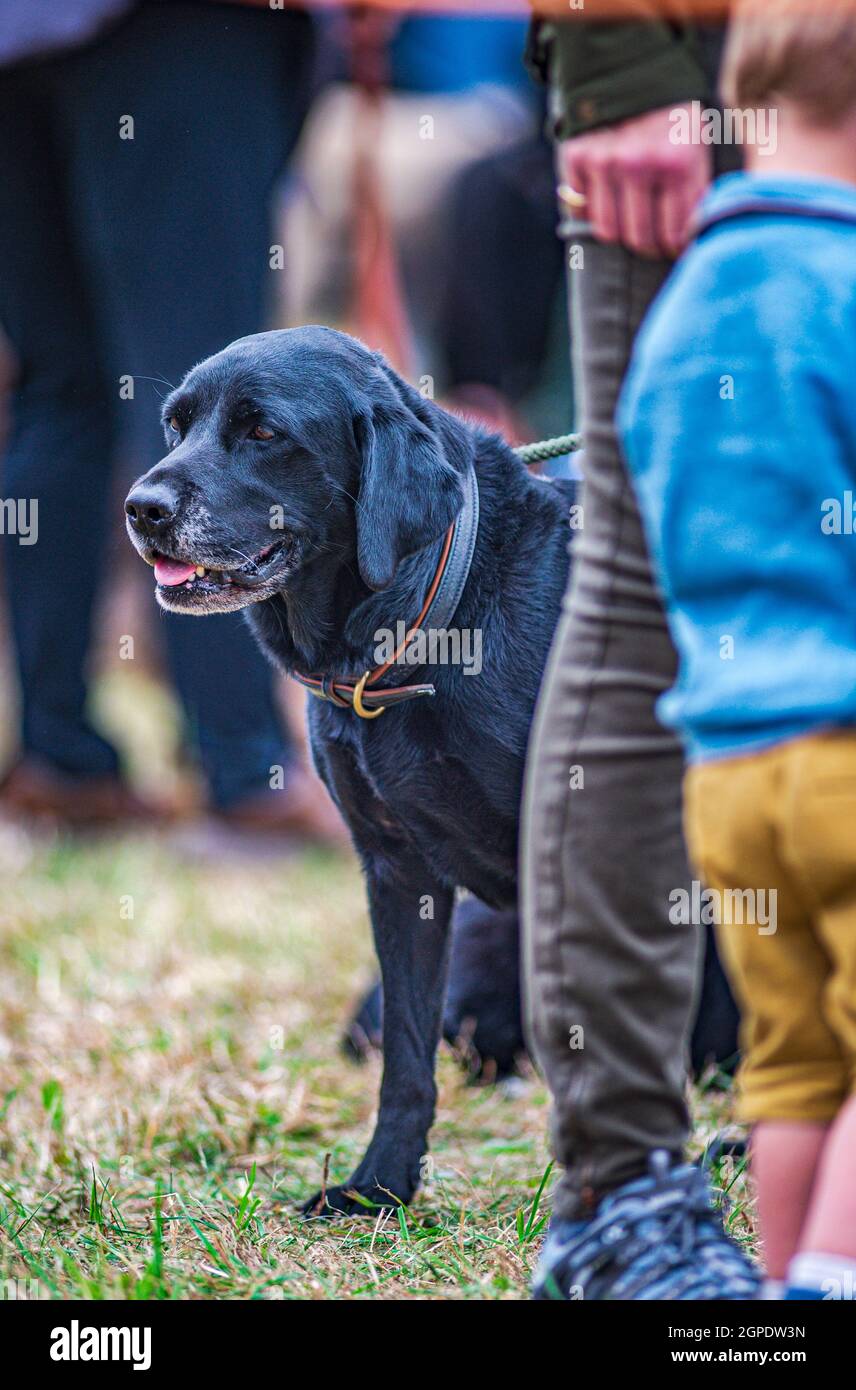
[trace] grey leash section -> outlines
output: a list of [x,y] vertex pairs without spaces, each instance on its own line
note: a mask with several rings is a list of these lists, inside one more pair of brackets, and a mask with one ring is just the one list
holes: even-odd
[[514,451],[525,464],[529,464],[543,461],[581,450],[583,446],[582,434],[575,433],[563,435],[546,440],[516,447]]

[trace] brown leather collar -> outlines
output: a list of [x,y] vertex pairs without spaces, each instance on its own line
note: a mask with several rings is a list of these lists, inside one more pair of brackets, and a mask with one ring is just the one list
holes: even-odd
[[447,531],[438,565],[421,611],[402,642],[389,660],[369,671],[358,679],[351,677],[337,678],[303,674],[295,670],[291,673],[297,681],[319,698],[327,700],[342,708],[352,707],[360,717],[371,719],[380,715],[387,706],[423,695],[434,695],[434,686],[430,684],[416,684],[386,688],[380,691],[373,691],[366,688],[377,682],[400,658],[409,642],[422,625],[437,591],[447,564],[455,526],[454,522]]
[[389,660],[358,677],[309,675],[293,670],[292,676],[313,695],[343,708],[352,708],[360,718],[374,719],[388,707],[421,696],[433,696],[436,688],[429,683],[403,685],[372,689],[400,660],[412,638],[419,632],[429,615],[436,620],[438,627],[446,628],[454,615],[469,573],[478,530],[479,498],[475,471],[470,462],[464,482],[465,505],[445,534],[437,566],[420,612]]

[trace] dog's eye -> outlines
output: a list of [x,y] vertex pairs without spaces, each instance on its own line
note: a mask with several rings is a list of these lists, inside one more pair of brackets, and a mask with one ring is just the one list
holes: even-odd
[[269,441],[275,436],[273,431],[262,425],[257,424],[251,430],[249,436],[250,438],[261,441]]

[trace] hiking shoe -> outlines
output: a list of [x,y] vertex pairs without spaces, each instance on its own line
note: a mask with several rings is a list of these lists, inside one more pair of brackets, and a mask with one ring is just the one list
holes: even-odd
[[667,1153],[661,1150],[650,1155],[650,1175],[627,1184],[604,1198],[592,1219],[582,1222],[559,1221],[551,1224],[534,1282],[533,1295],[536,1300],[751,1300],[757,1297],[760,1278],[753,1265],[723,1229],[720,1213],[713,1208],[711,1191],[704,1171],[695,1165],[673,1165]]

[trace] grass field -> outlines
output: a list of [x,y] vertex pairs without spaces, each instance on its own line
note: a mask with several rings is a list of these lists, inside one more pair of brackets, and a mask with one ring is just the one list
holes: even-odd
[[[153,836],[88,842],[34,839],[15,827],[0,825],[0,1281],[6,1296],[77,1299],[298,1298],[524,1298],[549,1205],[546,1093],[534,1077],[507,1091],[467,1087],[448,1052],[441,1057],[431,1178],[409,1211],[332,1224],[301,1221],[295,1204],[319,1186],[328,1153],[330,1182],[346,1178],[370,1131],[379,1068],[351,1066],[337,1050],[338,1034],[347,1008],[373,968],[360,879],[351,860],[318,854],[255,862],[197,860],[174,838]],[[751,1243],[752,1224],[742,1174],[726,1158],[720,1175],[733,1196],[732,1229]],[[697,1150],[728,1117],[728,1101],[710,1091],[695,1096]]]

